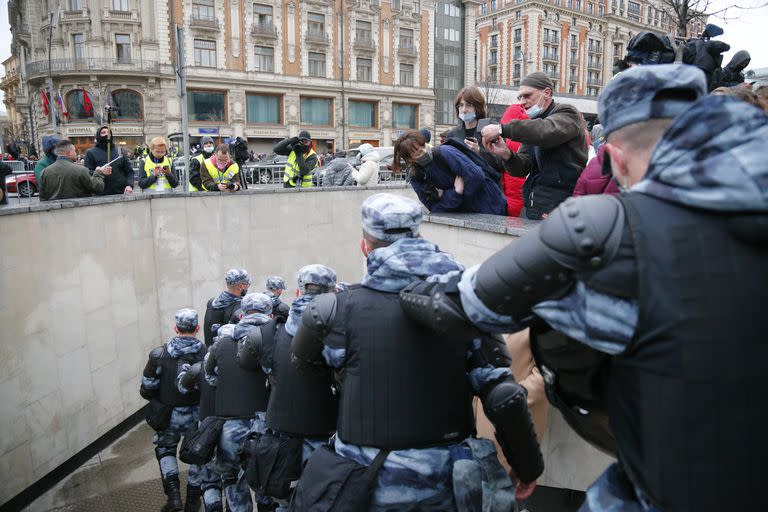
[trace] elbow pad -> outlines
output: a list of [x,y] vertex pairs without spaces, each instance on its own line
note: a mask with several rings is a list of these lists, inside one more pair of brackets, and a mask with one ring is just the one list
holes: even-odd
[[410,319],[434,332],[448,336],[465,339],[480,336],[480,331],[472,325],[464,312],[460,302],[457,285],[461,278],[462,273],[458,273],[446,283],[419,281],[410,284],[400,292],[400,303],[403,310]]
[[186,370],[181,372],[178,377],[179,379],[179,386],[190,392],[194,389],[199,380],[202,369],[202,363],[198,362],[191,366]]
[[206,376],[215,376],[216,374],[217,361],[218,357],[219,342],[217,340],[210,348],[204,359],[204,371]]
[[262,369],[267,352],[271,352],[271,348],[274,344],[275,322],[274,320],[266,324],[251,329],[248,335],[240,339],[238,343],[237,355],[236,355],[239,366],[244,369],[254,371]]
[[536,436],[527,403],[527,392],[522,386],[515,382],[513,377],[509,376],[505,379],[486,386],[480,396],[485,414],[495,427],[495,437],[501,447],[505,457],[519,479],[523,482],[528,483],[534,481],[543,473],[544,463],[538,440]]
[[141,387],[140,385],[140,396],[146,400],[151,400],[157,396],[158,394],[158,390],[150,390],[146,388],[142,385]]
[[476,275],[475,290],[479,299],[489,308],[499,314],[512,316],[516,318],[527,315],[535,304],[562,294],[572,285],[575,273],[596,271],[612,261],[618,251],[624,226],[624,208],[616,197],[605,195],[593,195],[568,199],[551,213],[549,218],[535,230],[493,255],[480,266]]
[[318,296],[310,303],[302,316],[301,321],[292,341],[291,347],[293,364],[302,373],[310,372],[320,365],[325,365],[322,357],[323,339],[330,333],[336,319],[337,305],[337,297],[335,293],[327,293]]
[[157,347],[150,352],[149,356],[148,361],[143,372],[143,376],[150,379],[154,379],[158,377],[158,371],[157,371],[160,366],[160,361],[165,351],[164,345],[160,347]]

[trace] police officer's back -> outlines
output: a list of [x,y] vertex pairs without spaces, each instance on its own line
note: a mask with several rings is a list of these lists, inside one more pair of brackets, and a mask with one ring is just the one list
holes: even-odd
[[204,338],[206,346],[210,346],[213,342],[214,333],[212,329],[221,325],[231,323],[238,323],[235,314],[239,308],[242,297],[246,295],[251,282],[251,278],[245,269],[234,268],[227,271],[225,275],[225,280],[226,290],[223,291],[216,297],[209,299],[206,305],[206,310],[204,322]]

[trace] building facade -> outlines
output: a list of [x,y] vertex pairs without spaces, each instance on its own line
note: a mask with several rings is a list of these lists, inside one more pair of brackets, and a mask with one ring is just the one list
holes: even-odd
[[[206,134],[218,139],[238,136],[246,138],[254,151],[269,153],[274,142],[307,128],[321,151],[348,147],[366,141],[379,145],[390,145],[401,130],[435,125],[435,86],[433,79],[435,8],[434,1],[322,0],[9,0],[9,18],[13,35],[12,57],[5,66],[15,68],[0,85],[6,92],[6,108],[35,140],[54,132],[74,140],[81,150],[91,145],[97,128],[105,122],[105,106],[112,106],[114,136],[128,149],[157,135],[167,136],[181,131],[181,106],[176,86],[173,23],[183,27],[187,82],[189,125],[193,143]],[[43,97],[51,74],[57,115],[56,126],[43,111]],[[66,116],[59,106],[59,94],[66,109]],[[58,18],[50,15],[62,3]]]
[[[665,15],[657,1],[639,0],[483,0],[477,12],[477,77],[480,82],[517,88],[522,77],[534,71],[543,71],[552,79],[556,86],[555,94],[592,97],[596,98],[613,75],[613,63],[624,56],[628,41],[639,32],[648,30],[669,34],[675,24]],[[691,22],[688,33],[697,34],[704,30],[704,19]]]

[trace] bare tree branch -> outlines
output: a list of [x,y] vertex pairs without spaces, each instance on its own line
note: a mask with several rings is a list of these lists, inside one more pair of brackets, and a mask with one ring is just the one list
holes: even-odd
[[759,0],[756,2],[747,2],[745,1],[737,2],[721,7],[715,5],[715,0],[660,0],[660,11],[668,18],[677,31],[677,36],[682,37],[693,36],[696,34],[688,34],[688,28],[691,22],[697,20],[706,21],[707,17],[716,15],[725,20],[729,19],[728,12],[733,10],[744,11],[757,9],[768,6],[768,0]]

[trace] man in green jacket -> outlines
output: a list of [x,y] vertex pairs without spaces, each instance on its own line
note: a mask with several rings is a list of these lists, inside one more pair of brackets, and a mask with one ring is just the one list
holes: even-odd
[[104,178],[111,173],[111,168],[107,167],[96,171],[91,176],[87,168],[74,163],[77,157],[76,149],[71,141],[65,139],[56,144],[54,151],[57,157],[57,161],[47,167],[41,178],[40,187],[40,200],[45,201],[86,197],[103,192],[105,184]]
[[34,168],[34,174],[39,187],[43,170],[54,163],[57,158],[54,152],[55,145],[61,140],[55,136],[44,136],[42,140],[44,155],[37,163]]

